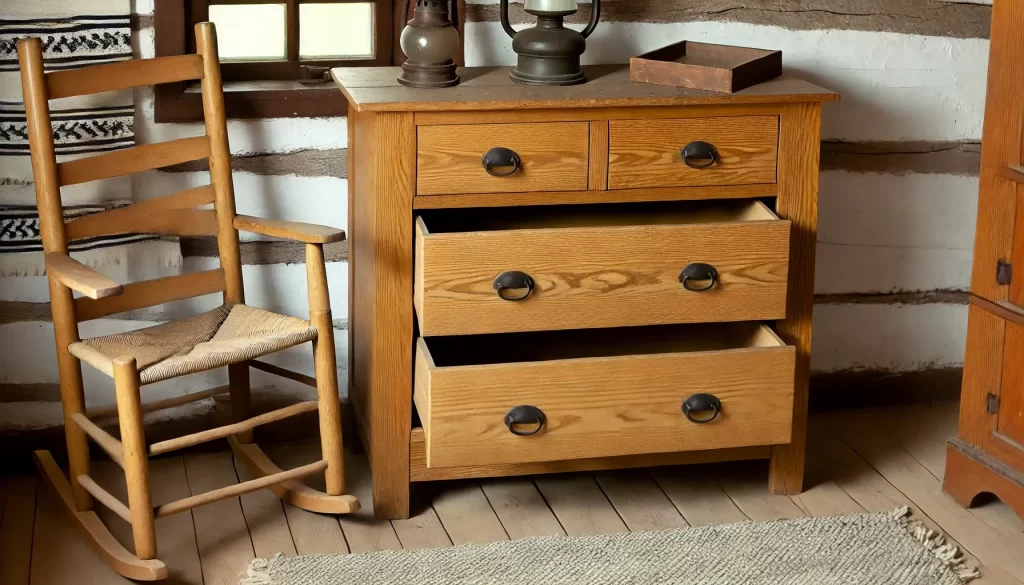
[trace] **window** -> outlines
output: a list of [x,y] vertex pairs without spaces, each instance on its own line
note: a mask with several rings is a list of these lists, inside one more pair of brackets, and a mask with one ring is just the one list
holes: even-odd
[[[195,52],[193,24],[207,20],[216,23],[227,114],[235,118],[336,116],[345,114],[345,102],[332,83],[309,83],[320,77],[324,68],[343,66],[383,66],[400,64],[404,59],[397,42],[405,23],[401,14],[403,0],[155,0],[156,57]],[[166,84],[156,89],[156,122],[196,121],[201,119],[201,99],[196,88],[183,84]],[[462,16],[465,0],[458,0]]]

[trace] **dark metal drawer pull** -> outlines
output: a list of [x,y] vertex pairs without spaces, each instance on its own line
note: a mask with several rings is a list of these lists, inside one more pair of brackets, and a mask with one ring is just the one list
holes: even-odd
[[[536,434],[542,430],[546,422],[546,418],[543,412],[539,408],[529,405],[520,405],[514,407],[508,411],[504,418],[504,423],[511,433],[518,436],[530,436]],[[520,430],[515,427],[518,425],[535,425],[528,430]]]
[[[535,282],[529,275],[524,272],[518,271],[506,271],[498,275],[493,282],[493,286],[499,298],[508,301],[520,301],[525,299],[530,296],[535,287]],[[525,292],[515,295],[509,295],[504,292],[509,290],[525,290]]]
[[[682,402],[682,410],[687,419],[692,422],[698,424],[703,424],[708,423],[717,418],[722,407],[721,402],[718,398],[713,395],[704,393],[700,393],[691,396]],[[701,418],[694,417],[692,413],[697,412],[705,412],[710,410],[712,415]]]
[[[694,292],[705,292],[715,287],[718,281],[718,273],[716,268],[710,264],[702,263],[690,263],[680,273],[679,280],[683,287],[687,290]],[[695,282],[707,282],[703,285],[694,285]]]
[[[512,150],[507,148],[497,147],[488,151],[484,156],[482,162],[484,168],[487,173],[496,177],[506,177],[514,174],[521,169],[521,160],[518,154]],[[510,170],[500,171],[494,169],[510,168]]]
[[719,155],[717,149],[711,143],[700,141],[695,141],[685,146],[681,151],[682,160],[688,166],[695,169],[705,169],[714,165],[718,160]]

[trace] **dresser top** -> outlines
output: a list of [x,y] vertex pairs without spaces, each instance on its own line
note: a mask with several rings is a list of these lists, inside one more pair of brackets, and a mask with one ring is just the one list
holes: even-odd
[[397,82],[401,67],[333,68],[332,76],[356,111],[432,111],[647,106],[675,106],[839,101],[839,94],[800,79],[785,75],[731,94],[632,82],[629,78],[629,64],[584,66],[588,79],[588,83],[572,86],[530,86],[513,83],[509,77],[510,67],[459,68],[460,86],[444,89],[426,89],[405,87]]

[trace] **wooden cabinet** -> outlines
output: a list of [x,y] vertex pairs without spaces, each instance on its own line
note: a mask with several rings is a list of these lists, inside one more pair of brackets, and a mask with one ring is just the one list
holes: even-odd
[[370,461],[375,514],[389,518],[407,517],[411,482],[749,459],[771,459],[769,482],[772,493],[799,493],[803,485],[817,200],[821,102],[837,100],[836,94],[797,79],[785,77],[730,95],[629,82],[627,65],[594,67],[588,84],[569,87],[530,87],[511,84],[506,67],[469,70],[458,88],[428,91],[399,86],[397,68],[336,69],[332,72],[349,102],[350,405]]
[[970,506],[980,493],[993,493],[1024,518],[1024,272],[1024,173],[1020,172],[1024,155],[1024,25],[1024,3],[1013,0],[996,0],[994,7],[987,98],[982,153],[981,183],[958,438],[948,443],[944,489],[964,506]]

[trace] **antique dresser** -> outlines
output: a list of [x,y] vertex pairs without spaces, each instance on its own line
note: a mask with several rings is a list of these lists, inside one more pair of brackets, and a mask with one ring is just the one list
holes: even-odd
[[748,459],[771,459],[769,485],[773,493],[800,493],[803,481],[816,229],[821,106],[838,95],[799,79],[784,77],[730,95],[629,82],[627,65],[590,67],[588,84],[570,87],[532,87],[512,84],[507,67],[462,69],[462,85],[440,91],[399,86],[397,68],[339,68],[331,72],[349,102],[350,404],[371,466],[374,510],[379,518],[407,518],[412,482]]

